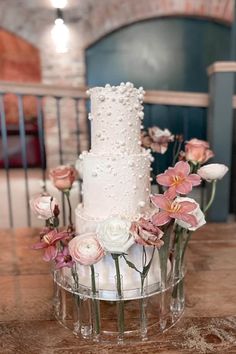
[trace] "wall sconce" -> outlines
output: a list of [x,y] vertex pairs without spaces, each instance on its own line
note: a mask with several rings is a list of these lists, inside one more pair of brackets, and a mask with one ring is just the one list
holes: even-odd
[[51,0],[51,2],[53,6],[53,7],[61,9],[65,7],[67,4],[67,0]]
[[59,53],[65,53],[68,51],[69,37],[69,30],[67,26],[65,25],[63,15],[62,8],[66,7],[67,1],[68,0],[52,0],[52,4],[56,9],[56,18],[54,24],[54,26],[51,31],[51,35],[53,40],[55,44],[56,52]]

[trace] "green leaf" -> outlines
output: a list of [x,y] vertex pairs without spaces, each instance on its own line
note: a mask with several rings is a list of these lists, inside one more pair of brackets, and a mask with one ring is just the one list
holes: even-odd
[[136,271],[141,274],[141,273],[131,261],[127,260],[124,254],[123,253],[123,258],[124,258],[128,266]]

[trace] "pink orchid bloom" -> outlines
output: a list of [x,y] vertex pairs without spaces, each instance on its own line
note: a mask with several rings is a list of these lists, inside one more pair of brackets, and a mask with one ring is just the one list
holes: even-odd
[[188,214],[197,208],[197,203],[193,203],[188,201],[179,202],[168,199],[167,197],[161,194],[158,194],[151,197],[152,203],[157,207],[162,210],[152,216],[152,221],[154,225],[160,226],[164,225],[173,219],[181,220],[189,224],[193,227],[197,226],[197,221],[196,216]]
[[60,252],[57,255],[55,259],[56,264],[55,268],[58,269],[65,267],[71,268],[75,263],[72,259],[72,258],[69,252],[68,247],[64,247],[64,249]]
[[57,241],[65,239],[70,238],[70,234],[69,233],[64,231],[62,232],[58,232],[54,229],[43,235],[40,242],[33,245],[32,248],[36,250],[39,249],[45,249],[45,253],[44,254],[43,259],[48,262],[56,258],[58,251],[56,245]]
[[172,199],[179,194],[186,195],[191,191],[193,186],[198,186],[201,182],[201,178],[196,174],[190,174],[190,167],[188,162],[180,161],[173,167],[168,168],[164,173],[158,175],[156,179],[159,184],[164,186],[169,187],[165,194],[168,198]]

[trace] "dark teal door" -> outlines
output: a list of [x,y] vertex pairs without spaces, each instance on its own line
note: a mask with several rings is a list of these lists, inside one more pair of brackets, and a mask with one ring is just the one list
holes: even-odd
[[[120,29],[101,39],[86,50],[87,76],[87,84],[91,86],[104,85],[108,83],[115,85],[123,81],[131,81],[137,86],[142,86],[146,89],[187,91],[196,92],[208,92],[208,81],[206,71],[207,66],[217,60],[225,60],[229,59],[230,35],[230,28],[226,26],[205,20],[185,18],[158,18],[137,23]],[[145,108],[145,126],[157,125],[163,128],[167,127],[174,133],[184,133],[184,138],[188,139],[192,137],[206,138],[206,110],[196,108],[190,109],[182,107],[150,106],[148,104]],[[167,155],[159,159],[159,170],[164,169],[172,157]]]

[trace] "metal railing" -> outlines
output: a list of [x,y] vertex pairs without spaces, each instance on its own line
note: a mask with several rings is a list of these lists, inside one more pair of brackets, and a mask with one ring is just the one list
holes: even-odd
[[[73,131],[68,130],[67,133],[69,141],[73,141],[75,149],[75,159],[81,151],[81,117],[85,117],[85,112],[80,110],[80,106],[85,107],[86,96],[85,89],[69,87],[58,87],[54,86],[31,84],[22,84],[6,82],[0,82],[0,108],[1,154],[2,164],[4,169],[1,172],[1,184],[7,195],[7,206],[4,202],[0,208],[3,213],[8,215],[8,226],[12,227],[16,224],[13,210],[14,203],[19,196],[15,195],[15,188],[12,188],[14,181],[12,175],[17,170],[14,167],[14,153],[18,155],[18,161],[20,158],[22,189],[24,186],[25,194],[26,222],[28,226],[32,226],[32,217],[28,201],[31,195],[30,190],[30,170],[38,171],[37,177],[42,180],[42,184],[46,185],[48,166],[46,147],[48,143],[46,140],[45,127],[48,123],[48,116],[54,119],[54,128],[53,137],[49,135],[48,140],[52,139],[57,139],[57,144],[58,156],[54,153],[55,164],[61,164],[69,162],[65,152],[67,147],[63,140],[63,131],[62,124],[66,120],[71,123],[72,116],[74,120]],[[28,141],[27,128],[27,120],[33,121],[36,128],[39,147],[39,162],[33,168],[29,164],[29,154],[33,148],[32,144]],[[9,134],[9,118],[14,121],[14,129],[18,131],[18,144],[15,139],[13,149],[9,145],[11,138]],[[25,111],[24,98],[31,97],[31,105],[33,104],[34,117],[27,117]],[[15,112],[15,117],[7,116],[7,107],[11,102],[17,105],[17,113]],[[69,110],[66,117],[62,115],[62,104],[65,103],[65,99],[70,101]],[[85,136],[87,133],[87,127],[84,118],[82,130]],[[65,205],[64,198],[62,198],[63,212],[63,221],[65,224]],[[11,100],[6,100],[11,94]],[[16,165],[19,169],[19,160]],[[48,103],[47,99],[51,100]],[[3,189],[1,194],[4,194]],[[4,221],[0,218],[2,223]]]
[[[14,170],[11,165],[9,145],[8,118],[6,112],[6,108],[5,97],[9,94],[13,95],[17,101],[17,105],[18,117],[17,121],[19,132],[19,146],[22,166],[20,170],[22,174],[21,183],[25,190],[24,195],[25,200],[24,204],[26,211],[26,223],[28,226],[35,225],[35,220],[32,221],[32,216],[29,206],[28,201],[32,193],[30,186],[32,170],[38,172],[37,178],[42,180],[42,184],[48,184],[47,173],[49,168],[56,165],[70,162],[77,157],[80,152],[88,147],[89,135],[89,129],[86,108],[86,88],[66,87],[60,87],[52,85],[30,84],[24,84],[5,82],[0,82],[0,124],[2,144],[1,148],[2,152],[3,167],[0,177],[1,178],[0,185],[4,189],[6,196],[0,207],[0,214],[3,210],[7,215],[8,223],[5,222],[4,227],[8,226],[12,227],[16,225],[16,218],[19,218],[15,206],[15,198],[20,196],[13,187],[14,181]],[[148,112],[146,119],[147,125],[158,125],[159,114],[154,113],[164,109],[166,115],[171,117],[171,113],[173,109],[180,109],[183,115],[182,132],[184,138],[188,138],[189,126],[193,110],[197,110],[198,114],[203,114],[207,120],[208,112],[208,106],[212,103],[209,94],[166,91],[147,91],[144,100],[146,112]],[[38,136],[40,161],[38,168],[33,169],[29,164],[28,155],[31,148],[27,141],[26,116],[24,102],[25,97],[30,97],[34,98],[36,115],[34,122],[37,126],[37,132]],[[63,224],[66,220],[66,211],[64,199],[62,197],[63,213]],[[232,106],[236,107],[236,98],[233,98]],[[75,194],[78,202],[80,189]],[[51,149],[53,150],[52,154],[47,152]],[[72,123],[73,127],[68,128]]]

